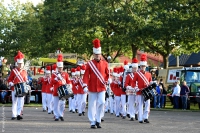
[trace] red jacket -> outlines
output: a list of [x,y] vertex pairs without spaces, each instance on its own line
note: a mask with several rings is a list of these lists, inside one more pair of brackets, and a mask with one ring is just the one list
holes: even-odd
[[[53,94],[53,96],[58,96],[58,95],[57,91],[60,86],[65,85],[60,79],[56,80],[55,78],[57,78],[57,74],[53,74],[51,78],[51,81],[54,87]],[[69,76],[66,72],[62,72],[61,75],[66,82],[66,84],[71,84],[71,82],[69,78]]]
[[126,77],[125,84],[125,88],[128,86],[135,87],[136,85],[133,81],[133,80],[135,73],[134,74],[132,73],[128,74]]
[[46,89],[46,93],[52,94],[53,92],[49,89],[52,87],[53,87],[51,82],[51,78],[49,77],[50,78],[46,78],[46,81],[45,79],[44,83],[46,87],[45,91]]
[[[105,85],[102,83],[101,82],[93,71],[92,68],[91,69],[89,65],[87,62],[85,73],[83,79],[83,83],[84,83],[88,86],[88,90],[91,92],[101,92],[106,90]],[[106,61],[102,60],[101,59],[98,63],[96,60],[92,60],[92,62],[93,62],[95,66],[101,74],[105,82],[109,81],[108,80],[109,75],[108,64]]]
[[83,87],[83,81],[80,77],[78,80],[77,86],[78,84],[78,89],[77,94],[84,94]]
[[42,91],[41,89],[42,93],[46,93],[47,92],[46,87],[46,83],[45,83],[47,80],[45,76],[44,76],[40,78],[39,79],[38,83],[41,84],[42,84]]
[[76,87],[76,83],[77,85],[76,80],[77,79],[71,79],[72,87],[73,94],[77,94],[77,90],[78,91]]
[[113,92],[115,96],[121,96],[121,92],[122,90],[118,83],[115,81],[114,80],[111,84],[111,89]]
[[[140,77],[138,73],[137,72],[134,76],[133,81],[133,83],[137,84],[135,83],[138,82],[138,89],[139,87],[140,91],[137,92],[137,95],[141,95],[141,90],[143,89],[147,87],[148,85],[147,86],[141,77]],[[152,77],[150,73],[148,72],[144,72],[143,74],[146,78],[148,81],[149,82],[153,81],[152,80]],[[142,73],[141,70],[140,72]]]
[[120,86],[121,95],[126,95],[126,91],[125,93],[122,88],[123,77],[121,76],[120,75],[120,79],[119,79],[121,83],[119,86]]
[[[26,70],[22,69],[21,70],[17,68],[14,68],[11,72],[9,78],[8,79],[8,83],[11,82],[13,82],[14,85],[20,83],[27,82],[28,78],[27,80],[27,74]],[[16,76],[15,72],[13,71],[15,71],[21,75],[20,77],[18,76]],[[11,90],[14,91],[14,87],[11,87]]]

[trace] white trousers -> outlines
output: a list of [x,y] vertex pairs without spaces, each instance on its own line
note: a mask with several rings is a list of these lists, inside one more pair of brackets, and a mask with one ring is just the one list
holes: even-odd
[[52,113],[50,112],[53,111],[53,95],[49,93],[47,93],[47,101],[48,113]]
[[72,111],[75,112],[75,109],[78,109],[77,100],[77,94],[74,94],[74,98],[72,100]]
[[110,109],[109,106],[109,98],[106,98],[105,103],[105,112],[106,112]]
[[81,114],[83,113],[81,112],[85,112],[86,105],[87,93],[83,94],[77,94],[78,104],[78,113]]
[[121,96],[115,96],[115,107],[116,107],[115,111],[116,117],[117,115],[118,117],[121,110]]
[[[139,115],[138,119],[139,121],[143,121],[143,119],[148,119],[150,111],[150,99],[144,102],[144,99],[142,95],[137,95],[137,98],[139,106],[138,105],[139,111]],[[143,104],[145,104],[145,107],[143,111],[143,108]]]
[[116,115],[116,96],[114,96],[113,102],[114,112]]
[[23,111],[24,104],[25,96],[22,97],[22,102],[21,107],[22,105],[21,110],[21,114]]
[[126,116],[126,95],[121,95],[121,114],[124,116]]
[[54,101],[54,115],[57,120],[59,117],[63,117],[64,115],[65,106],[66,100],[61,101],[63,100],[59,100],[59,97],[57,96],[53,96],[54,98],[53,97]]
[[136,104],[135,100],[136,102],[136,95],[128,95],[128,102],[129,108],[128,106],[130,116],[131,118],[135,118],[135,113],[137,112],[135,112],[137,107],[136,106],[135,102]]
[[114,100],[112,96],[110,96],[109,99],[109,105],[110,113],[113,113],[114,111],[114,101],[113,103]]
[[43,93],[42,91],[42,104],[43,110],[47,110],[47,93]]
[[103,92],[89,92],[88,101],[88,116],[89,120],[91,123],[91,125],[95,125],[96,121],[97,122],[101,123],[101,119],[103,115],[102,113],[104,113],[103,110],[105,102],[105,91],[101,91]]
[[72,97],[69,97],[68,99],[68,103],[69,111],[72,110]]
[[17,117],[17,115],[20,115],[22,110],[23,100],[24,97],[15,97],[15,93],[16,92],[12,91],[12,117]]

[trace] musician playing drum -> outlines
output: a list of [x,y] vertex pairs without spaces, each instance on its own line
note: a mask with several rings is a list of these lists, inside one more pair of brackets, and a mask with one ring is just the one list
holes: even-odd
[[54,87],[53,91],[54,103],[53,101],[54,105],[54,109],[53,110],[55,118],[55,121],[59,121],[59,117],[61,121],[64,121],[64,118],[63,118],[65,107],[66,99],[59,99],[58,94],[58,88],[64,85],[66,85],[70,88],[72,88],[72,86],[68,73],[64,72],[63,69],[63,58],[62,54],[58,54],[57,61],[57,71],[59,72],[52,74],[52,79],[51,77],[52,84]]
[[[15,89],[14,86],[19,85],[21,82],[21,85],[27,82],[28,82],[27,76],[28,78],[26,70],[23,69],[24,63],[24,56],[19,50],[18,53],[16,57],[14,58],[17,60],[17,64],[16,68],[14,68],[11,72],[9,77],[8,80],[9,85],[12,91],[12,120],[15,120],[17,117],[17,120],[19,120],[23,119],[21,115],[22,107],[23,107],[22,104],[23,104],[22,102],[24,97],[22,96],[20,97],[16,96],[16,91],[13,89]],[[22,86],[25,87],[25,86],[26,85]]]
[[125,84],[126,92],[128,96],[128,106],[130,118],[131,118],[130,121],[134,121],[135,119],[138,120],[138,115],[137,117],[138,111],[138,103],[136,97],[136,90],[138,86],[136,86],[138,85],[132,82],[135,74],[136,74],[136,73],[138,69],[138,61],[135,57],[132,61],[132,73],[128,74],[126,78]]
[[[137,100],[139,104],[139,118],[138,116],[139,123],[143,123],[144,122],[149,123],[148,116],[149,118],[150,108],[150,99],[148,99],[148,100],[144,102],[144,99],[142,93],[141,95],[141,90],[145,88],[150,85],[150,83],[152,80],[151,74],[150,73],[145,71],[146,69],[147,63],[147,59],[146,54],[142,54],[141,57],[140,64],[140,68],[141,70],[137,72],[134,76],[133,81],[134,84],[138,83],[138,89],[136,90],[137,92]],[[143,111],[143,103],[145,103],[145,108],[143,113]]]

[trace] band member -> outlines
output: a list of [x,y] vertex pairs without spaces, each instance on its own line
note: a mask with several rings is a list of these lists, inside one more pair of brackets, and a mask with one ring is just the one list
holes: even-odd
[[73,96],[74,94],[72,101],[72,112],[75,113],[75,112],[78,108],[77,103],[77,92],[76,83],[77,85],[76,76],[76,70],[77,69],[73,68],[71,70],[71,80],[72,86]]
[[71,89],[72,87],[71,80],[70,82],[69,75],[65,72],[63,70],[63,58],[62,54],[58,54],[57,61],[57,73],[55,73],[53,74],[51,79],[52,83],[54,86],[53,92],[54,106],[53,113],[54,111],[55,121],[59,121],[59,117],[61,121],[64,121],[64,118],[63,118],[65,107],[66,99],[59,99],[58,94],[58,88],[64,85],[68,85],[66,86]]
[[85,73],[83,78],[84,88],[84,92],[87,92],[89,88],[88,107],[88,117],[92,128],[101,128],[101,126],[100,126],[102,114],[105,102],[105,98],[106,82],[109,83],[111,82],[111,79],[108,80],[109,74],[108,63],[104,60],[102,60],[101,55],[101,51],[100,40],[98,39],[93,40],[93,42],[94,47],[93,48],[93,57],[95,58],[87,63]]
[[[139,104],[139,118],[138,116],[139,123],[143,123],[143,118],[144,120],[144,122],[149,123],[148,116],[149,118],[150,108],[150,99],[146,101],[144,101],[144,99],[142,95],[141,90],[149,86],[151,81],[152,81],[152,78],[150,73],[148,72],[146,72],[147,60],[146,54],[142,54],[141,56],[140,65],[140,71],[136,72],[133,79],[133,83],[136,84],[138,83],[138,88],[136,89],[137,93],[137,100]],[[144,113],[143,111],[143,102],[145,105]]]
[[78,87],[77,97],[78,101],[78,110],[79,116],[84,115],[85,115],[86,102],[87,96],[87,92],[84,92],[83,87],[83,81],[82,79],[85,72],[85,65],[82,65],[80,70],[80,67],[77,68],[77,69],[79,73],[80,74],[81,74],[78,80],[78,85],[77,83]]
[[52,96],[53,92],[52,93],[53,89],[51,81],[51,66],[46,66],[46,72],[45,70],[46,77],[46,81],[45,79],[44,83],[46,87],[46,97],[48,110],[48,114],[51,114],[53,111],[52,100],[53,94]]
[[120,89],[121,89],[121,106],[122,104],[121,112],[122,118],[125,119],[126,117],[126,110],[127,112],[126,107],[126,93],[124,87],[125,89],[125,84],[126,74],[129,69],[129,66],[127,61],[125,59],[124,64],[124,70],[122,69],[120,69],[120,73],[122,73],[120,75],[119,84],[122,85]]
[[116,109],[114,109],[116,117],[119,117],[120,116],[121,106],[121,86],[120,88],[121,83],[119,77],[120,79],[120,74],[119,70],[120,72],[119,68],[114,68],[113,71],[113,82],[111,83],[111,87],[113,91],[114,95],[114,102],[115,100],[114,107]]
[[131,119],[130,120],[130,121],[134,121],[135,119],[138,120],[137,113],[138,115],[138,103],[136,99],[136,94],[135,90],[137,89],[137,84],[134,84],[133,81],[134,76],[136,73],[138,69],[138,61],[135,57],[132,61],[132,73],[128,74],[126,78],[125,85],[126,91],[128,96],[129,114]]
[[47,78],[46,71],[45,74],[43,77],[42,76],[38,82],[40,84],[42,84],[42,102],[43,112],[46,112],[47,110],[47,95],[46,90],[47,92],[46,88],[46,84]]
[[24,63],[24,56],[19,50],[18,53],[16,57],[14,58],[17,60],[17,64],[16,68],[14,68],[11,72],[9,77],[8,80],[9,85],[12,91],[12,120],[16,119],[17,117],[17,120],[23,119],[21,115],[22,106],[22,102],[24,97],[18,97],[14,95],[16,94],[14,90],[15,89],[14,86],[20,83],[23,83],[28,82],[27,76],[28,78],[26,70],[23,69]]

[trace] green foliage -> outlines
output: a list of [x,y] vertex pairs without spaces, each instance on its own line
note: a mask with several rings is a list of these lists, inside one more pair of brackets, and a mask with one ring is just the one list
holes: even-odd
[[[134,58],[138,49],[148,52],[161,54],[163,56],[165,67],[167,67],[168,57],[170,53],[177,55],[184,53],[189,54],[193,52],[198,52],[200,47],[199,42],[199,25],[200,21],[199,17],[200,9],[199,10],[200,4],[198,0],[144,0],[94,0],[75,0],[71,1],[63,0],[45,0],[43,4],[39,4],[36,6],[29,2],[21,5],[13,0],[11,5],[6,7],[0,2],[0,54],[11,58],[16,55],[17,50],[21,50],[25,55],[27,59],[31,58],[44,57],[58,49],[65,53],[77,53],[79,57],[89,59],[92,54],[92,40],[98,38],[101,40],[102,54],[106,59],[108,55],[112,56],[112,62],[118,62],[117,57],[124,55]],[[114,57],[112,53],[117,53]]]

